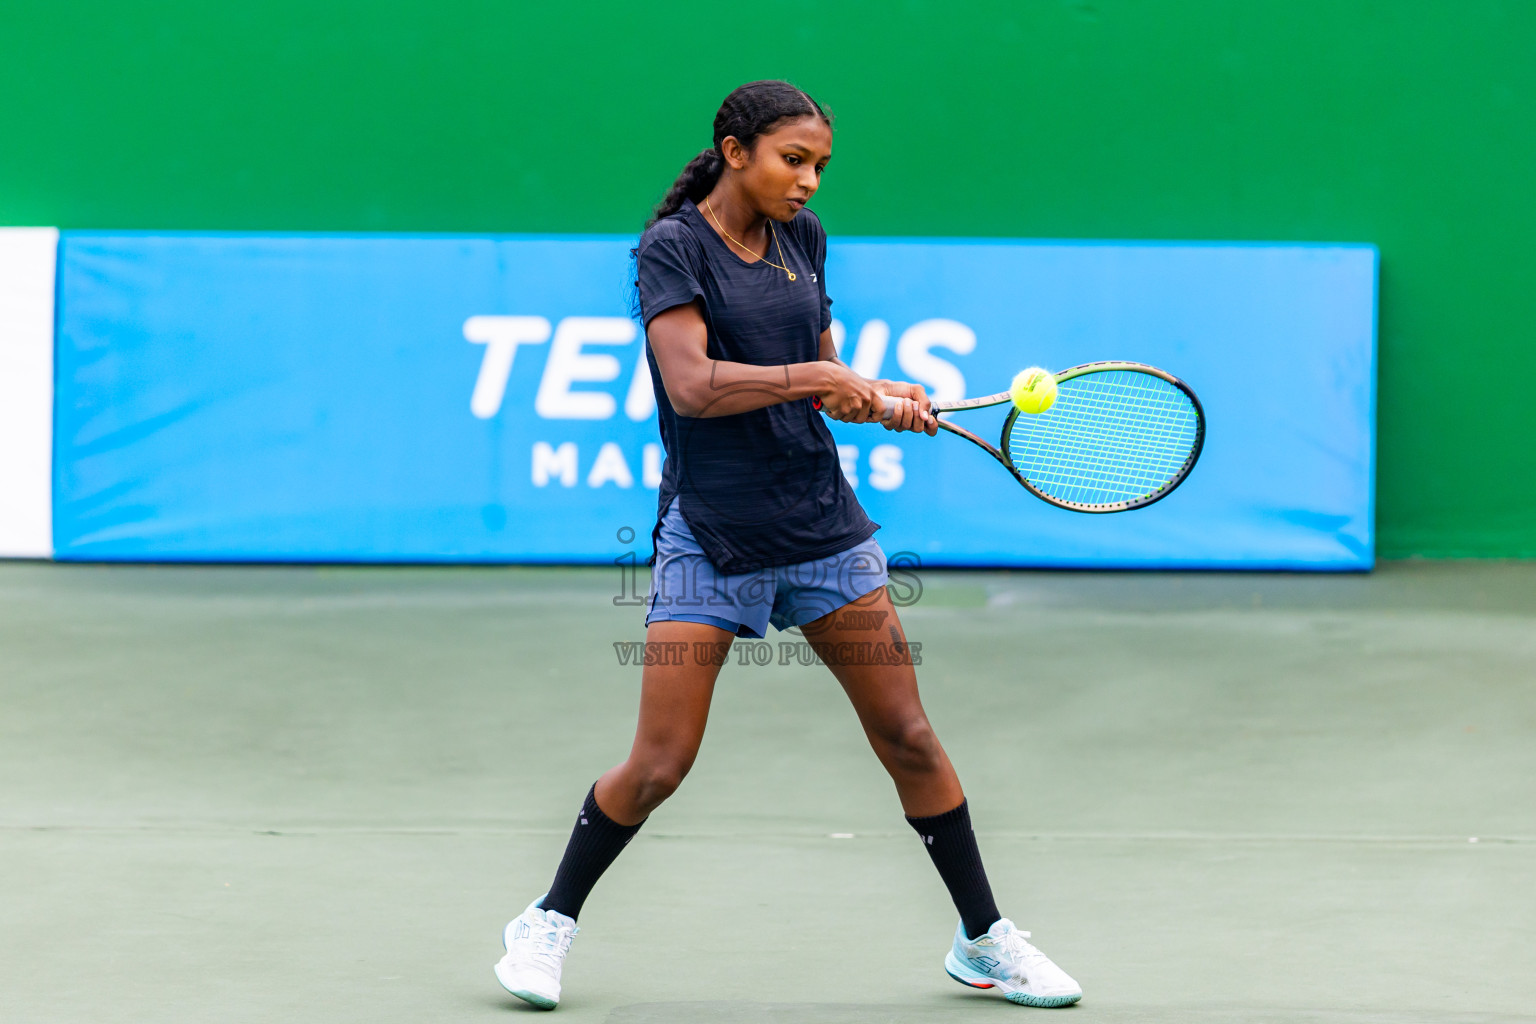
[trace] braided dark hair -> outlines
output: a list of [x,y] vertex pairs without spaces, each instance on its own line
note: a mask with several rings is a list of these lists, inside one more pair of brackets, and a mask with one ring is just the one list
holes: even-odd
[[746,148],[751,149],[759,136],[769,133],[783,123],[810,117],[819,118],[830,127],[832,123],[831,115],[805,92],[784,81],[762,79],[739,86],[725,98],[714,118],[712,146],[703,150],[688,163],[655,209],[646,224],[647,229],[661,219],[676,213],[686,200],[701,201],[715,188],[726,164],[721,149],[724,138],[733,136]]

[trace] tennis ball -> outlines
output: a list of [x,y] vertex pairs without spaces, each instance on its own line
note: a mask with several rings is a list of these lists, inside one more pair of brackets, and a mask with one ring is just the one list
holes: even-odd
[[1048,371],[1038,367],[1031,367],[1020,372],[1013,379],[1010,391],[1010,395],[1015,406],[1023,412],[1033,414],[1041,413],[1051,408],[1057,396],[1057,385],[1054,376]]

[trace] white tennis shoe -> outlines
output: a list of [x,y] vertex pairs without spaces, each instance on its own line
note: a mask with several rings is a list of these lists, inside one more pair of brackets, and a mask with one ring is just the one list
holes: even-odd
[[986,933],[973,940],[967,938],[962,924],[958,926],[952,949],[945,957],[946,971],[957,981],[971,987],[983,989],[995,988],[1011,1002],[1038,1007],[1060,1007],[1075,1003],[1082,998],[1081,986],[1027,940],[1031,933],[1018,930],[1009,919],[1003,918],[994,923]]
[[503,937],[506,953],[494,967],[495,975],[502,986],[513,995],[541,1009],[552,1010],[558,1005],[561,990],[560,981],[563,962],[578,928],[572,918],[554,911],[545,911],[540,906],[542,895],[505,927]]

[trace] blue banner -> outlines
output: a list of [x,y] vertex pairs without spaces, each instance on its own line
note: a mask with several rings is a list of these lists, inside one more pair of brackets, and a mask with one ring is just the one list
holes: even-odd
[[[646,557],[662,457],[639,328],[625,313],[629,239],[608,237],[349,237],[66,232],[61,247],[54,513],[57,558],[98,560],[611,562],[630,550]],[[981,451],[952,436],[893,435],[875,426],[835,425],[844,467],[888,552],[912,551],[924,565],[1369,569],[1372,559],[1376,251],[1368,246],[1127,244],[833,239],[827,272],[842,357],[865,375],[918,380],[942,399],[1002,391],[1018,369],[1122,358],[1159,365],[1191,383],[1209,417],[1205,453],[1189,480],[1167,500],[1130,513],[1095,517],[1055,509],[1029,496]],[[997,409],[955,414],[955,421],[995,439],[1005,414]]]

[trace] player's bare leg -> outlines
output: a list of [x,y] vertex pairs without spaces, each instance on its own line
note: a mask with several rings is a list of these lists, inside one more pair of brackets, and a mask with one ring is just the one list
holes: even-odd
[[559,1004],[562,964],[577,930],[576,917],[588,892],[652,811],[674,792],[693,764],[702,740],[715,683],[733,634],[710,625],[675,621],[652,622],[647,631],[647,660],[642,674],[639,719],[630,757],[598,779],[582,808],[572,838],[549,892],[532,903],[504,929],[505,956],[494,966],[497,979],[510,993],[535,1006],[550,1010]]
[[1077,983],[1027,940],[1030,936],[997,912],[970,824],[969,811],[955,771],[929,723],[918,696],[916,672],[905,635],[887,591],[883,587],[848,606],[805,625],[802,630],[848,694],[876,754],[891,775],[908,820],[922,838],[962,917],[944,963],[949,976],[970,987],[997,991],[1014,1003],[1041,1007],[1069,1006],[1083,995]]
[[893,780],[904,812],[913,818],[938,814],[957,806],[965,798],[958,777],[928,720],[919,696],[916,673],[899,618],[886,589],[882,588],[800,628],[847,693],[874,752]]

